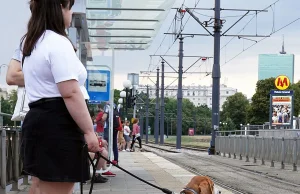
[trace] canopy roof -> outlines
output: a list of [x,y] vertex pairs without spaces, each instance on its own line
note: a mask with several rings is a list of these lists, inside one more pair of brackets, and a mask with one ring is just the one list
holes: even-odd
[[111,48],[123,50],[143,50],[148,48],[161,26],[175,0],[87,0],[86,5],[86,18],[89,36],[89,42],[84,43],[91,49],[107,49]]

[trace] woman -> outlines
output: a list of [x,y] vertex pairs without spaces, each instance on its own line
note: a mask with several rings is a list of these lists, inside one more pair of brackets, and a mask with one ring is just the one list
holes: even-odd
[[30,111],[26,115],[22,128],[22,137],[21,156],[23,160],[23,172],[37,178],[39,182],[40,193],[72,194],[74,183],[89,180],[89,165],[87,157],[87,151],[96,152],[100,150],[97,138],[94,132],[92,122],[81,89],[87,77],[87,73],[84,67],[78,58],[71,43],[68,39],[65,31],[70,25],[72,17],[72,13],[71,8],[74,4],[74,0],[32,0],[32,14],[28,24],[28,30],[22,41],[22,63],[26,92],[29,102]]
[[126,151],[130,151],[129,148],[130,142],[130,138],[129,136],[131,131],[129,126],[130,124],[131,123],[127,120],[125,121],[124,132],[124,136],[126,143],[125,147]]
[[126,143],[124,137],[124,123],[125,122],[121,121],[122,126],[122,130],[120,131],[118,131],[118,139],[117,137],[118,141],[118,150],[121,151],[125,151],[125,145]]
[[132,139],[131,150],[129,151],[133,152],[134,150],[133,151],[133,146],[136,140],[140,141],[139,142],[139,147],[142,148],[140,134],[140,129],[139,124],[138,126],[139,121],[136,117],[133,122],[132,133]]

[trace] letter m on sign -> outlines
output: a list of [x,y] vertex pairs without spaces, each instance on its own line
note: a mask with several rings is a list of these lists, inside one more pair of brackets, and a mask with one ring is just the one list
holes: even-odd
[[277,86],[281,87],[288,86],[288,80],[286,77],[282,79],[280,78],[278,78],[277,82]]

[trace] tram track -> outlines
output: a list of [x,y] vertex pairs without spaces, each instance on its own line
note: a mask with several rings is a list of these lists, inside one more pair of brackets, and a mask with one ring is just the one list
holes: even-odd
[[[267,175],[255,170],[250,170],[245,168],[239,167],[238,166],[229,165],[229,164],[204,157],[198,156],[191,153],[177,151],[175,148],[175,146],[169,145],[168,146],[158,146],[153,144],[148,144],[143,146],[149,147],[150,149],[145,149],[146,151],[150,151],[156,153],[158,155],[173,163],[197,175],[208,176],[211,177],[215,184],[237,194],[252,194],[253,193],[255,194],[261,193],[258,191],[255,192],[253,190],[256,190],[251,187],[249,188],[249,185],[247,186],[247,181],[252,182],[251,184],[249,183],[248,184],[255,186],[256,183],[259,184],[259,187],[269,187],[270,193],[272,191],[273,193],[282,193],[277,191],[284,190],[286,193],[300,193],[300,184],[293,183],[277,177],[275,177],[271,175]],[[222,176],[219,175],[216,172],[211,172],[209,170],[205,170],[205,166],[207,166],[208,169],[214,169],[213,166],[220,169],[220,174],[223,174],[223,179]],[[230,177],[237,180],[236,181],[241,181],[239,184],[234,184],[234,181],[229,181],[230,180],[224,179],[224,177],[226,177],[226,172],[227,174],[230,174]],[[208,150],[205,149],[196,150],[196,151],[206,152]],[[181,148],[186,150],[192,150],[188,148]],[[246,185],[247,188],[245,190],[243,185]],[[202,165],[204,165],[204,167],[198,167]],[[241,180],[245,179],[243,183]],[[169,155],[165,153],[171,153]],[[241,180],[238,177],[241,176]],[[262,193],[268,193],[268,192],[262,192]],[[197,160],[199,164],[197,164]],[[246,184],[244,184],[246,182]]]
[[[208,147],[204,147],[196,146],[198,147],[194,146],[181,146],[181,148],[190,150],[199,151],[207,151]],[[168,146],[176,148],[177,147],[173,144],[168,143],[164,143],[165,146]],[[154,141],[148,141],[148,143],[155,144],[154,143]],[[150,144],[146,145],[148,146]]]

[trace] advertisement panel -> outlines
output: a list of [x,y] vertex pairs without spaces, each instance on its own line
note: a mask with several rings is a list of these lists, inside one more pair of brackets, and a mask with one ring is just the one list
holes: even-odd
[[293,115],[293,91],[287,90],[281,91],[273,90],[271,91],[270,100],[270,122],[272,126],[281,125],[286,125],[284,126],[291,125],[292,127]]

